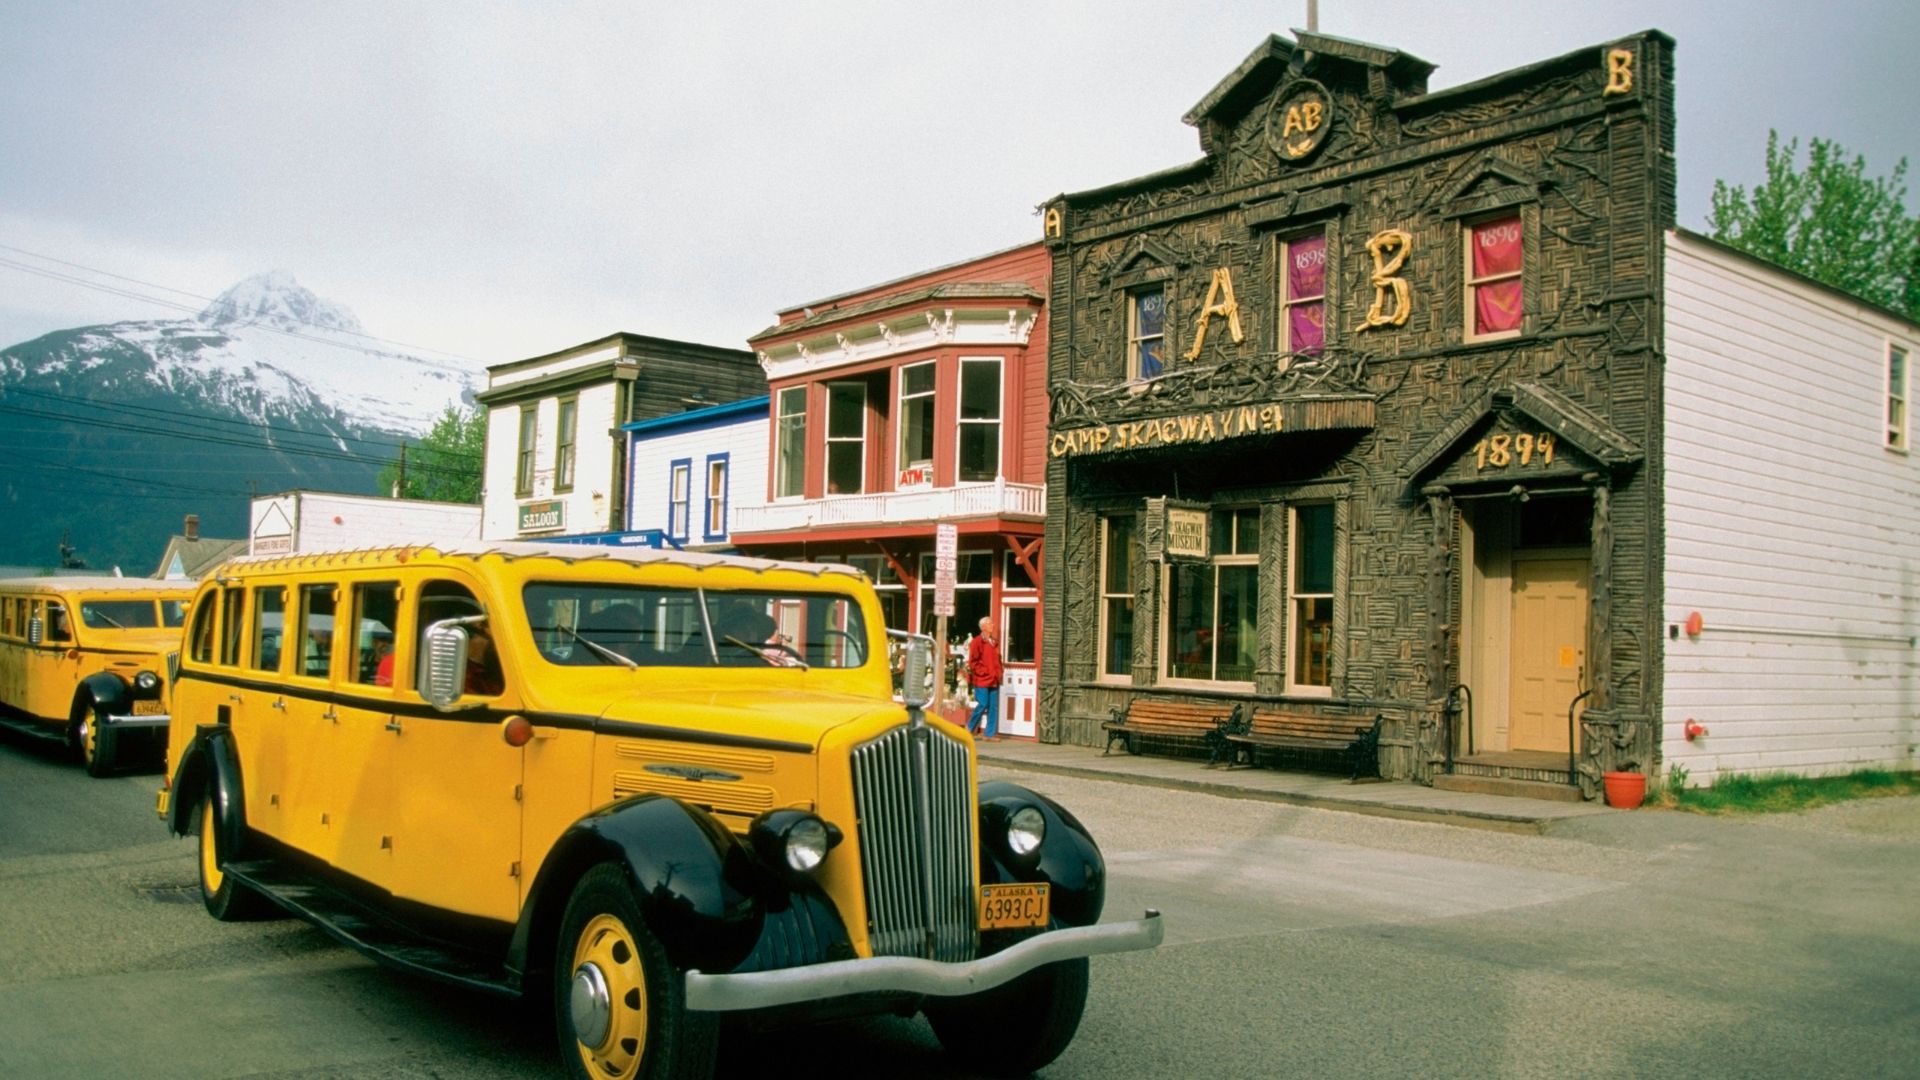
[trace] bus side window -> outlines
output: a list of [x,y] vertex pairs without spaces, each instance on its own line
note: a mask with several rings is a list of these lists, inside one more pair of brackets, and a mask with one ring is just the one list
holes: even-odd
[[353,588],[354,658],[351,677],[353,681],[365,685],[392,686],[394,678],[394,628],[397,624],[399,585],[392,582],[357,584]]
[[215,632],[215,612],[218,605],[218,593],[208,593],[195,611],[189,650],[191,658],[196,662],[211,663],[213,659]]
[[237,666],[240,662],[244,633],[245,594],[242,588],[235,587],[223,590],[223,612],[221,636],[220,663],[227,666]]
[[251,655],[253,669],[265,671],[279,671],[286,633],[285,606],[285,586],[268,586],[254,589],[254,622]]
[[57,601],[49,601],[47,605],[47,613],[45,634],[48,642],[67,642],[72,638],[64,605]]
[[335,622],[335,608],[338,589],[332,584],[303,585],[300,590],[301,618],[302,633],[300,637],[301,659],[298,673],[307,676],[325,678],[329,673]]

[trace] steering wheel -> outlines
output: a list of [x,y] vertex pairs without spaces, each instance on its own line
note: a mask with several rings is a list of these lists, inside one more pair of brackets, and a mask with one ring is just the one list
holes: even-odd
[[866,643],[864,639],[846,631],[835,629],[825,629],[824,636],[828,638],[843,638],[849,645],[854,658],[853,662],[850,666],[858,667],[864,665],[866,658]]

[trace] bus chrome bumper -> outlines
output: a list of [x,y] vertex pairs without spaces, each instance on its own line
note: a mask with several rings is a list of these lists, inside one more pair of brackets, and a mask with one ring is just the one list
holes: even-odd
[[692,969],[685,976],[685,1007],[698,1011],[725,1011],[758,1009],[863,993],[888,992],[940,996],[968,995],[992,989],[1042,965],[1081,957],[1153,948],[1161,943],[1164,931],[1159,911],[1149,909],[1141,920],[1062,929],[1031,937],[993,955],[972,961],[951,963],[908,957],[881,957],[840,961],[772,971],[711,975]]
[[104,714],[101,719],[107,724],[115,728],[131,728],[164,727],[169,725],[171,721],[170,715],[162,714],[128,715]]

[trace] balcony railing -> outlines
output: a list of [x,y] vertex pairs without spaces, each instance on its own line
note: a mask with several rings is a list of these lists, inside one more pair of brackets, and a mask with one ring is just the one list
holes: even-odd
[[732,535],[781,532],[801,529],[997,517],[1023,517],[1038,520],[1045,516],[1046,486],[996,482],[855,495],[838,495],[757,506],[736,506]]

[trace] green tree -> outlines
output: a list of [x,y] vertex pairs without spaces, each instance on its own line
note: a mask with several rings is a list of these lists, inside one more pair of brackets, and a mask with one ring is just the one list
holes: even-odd
[[381,470],[378,481],[382,493],[392,493],[398,483],[400,497],[458,503],[480,502],[486,411],[480,408],[464,411],[450,405],[416,445],[402,444],[401,454]]
[[1864,156],[1849,157],[1842,146],[1816,137],[1810,140],[1806,169],[1797,171],[1798,139],[1781,146],[1776,132],[1770,131],[1766,155],[1767,180],[1748,191],[1743,187],[1716,180],[1708,224],[1714,238],[1871,302],[1920,319],[1920,219],[1909,216],[1904,206],[1907,159],[1899,160],[1889,177],[1868,177]]

